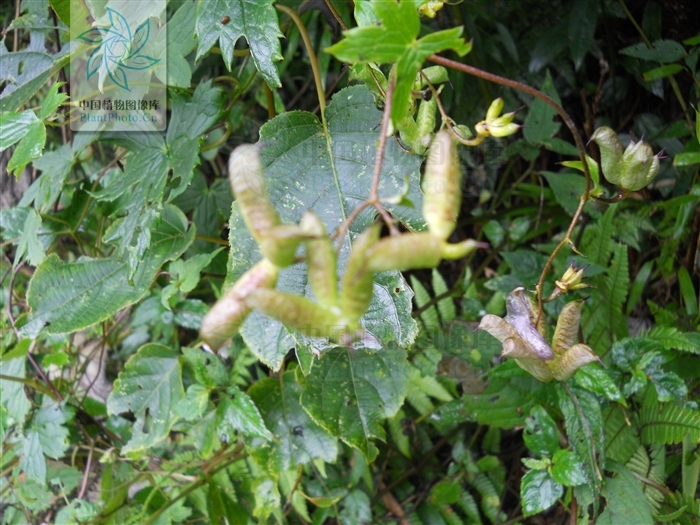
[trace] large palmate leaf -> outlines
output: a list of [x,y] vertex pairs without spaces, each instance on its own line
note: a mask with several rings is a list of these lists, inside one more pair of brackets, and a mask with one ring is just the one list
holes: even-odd
[[56,254],[52,254],[38,267],[31,280],[27,294],[27,301],[32,310],[22,332],[34,338],[44,326],[47,333],[68,333],[85,328],[108,318],[120,309],[141,299],[148,291],[160,268],[165,262],[179,257],[194,240],[194,228],[187,229],[187,219],[177,207],[166,205],[161,215],[161,222],[157,229],[151,233],[152,242],[131,283],[127,277],[127,262],[113,257],[102,259],[81,258],[74,262],[62,262]]
[[395,414],[402,405],[408,389],[409,368],[406,359],[406,352],[394,345],[390,345],[377,352],[340,348],[326,352],[314,364],[305,382],[306,387],[301,398],[302,404],[315,421],[348,444],[359,449],[371,462],[379,451],[371,442],[372,438],[385,439],[385,433],[380,421]]
[[240,37],[246,37],[256,67],[270,87],[282,87],[274,62],[282,59],[279,37],[284,37],[279,28],[277,16],[272,0],[211,0],[198,3],[196,28],[199,44],[196,57],[197,60],[206,54],[218,40],[226,67],[231,70],[234,47]]
[[[355,86],[338,92],[326,110],[327,131],[315,115],[304,112],[287,112],[264,125],[260,133],[264,146],[262,154],[270,197],[285,222],[297,223],[306,209],[314,211],[324,222],[328,231],[333,232],[369,194],[381,112],[376,109],[373,96],[365,86]],[[417,332],[416,322],[410,317],[412,293],[399,272],[378,273],[375,280],[373,300],[363,320],[364,327],[383,343],[393,340],[404,346],[412,343]],[[422,229],[423,223],[419,212],[422,197],[419,187],[420,156],[404,153],[393,140],[388,140],[380,186],[380,198],[402,193],[407,178],[410,183],[408,198],[414,203],[415,208],[397,206],[390,210],[410,229]],[[275,369],[279,368],[285,354],[297,344],[307,345],[318,351],[327,348],[327,344],[319,340],[310,340],[294,335],[296,343],[278,322],[253,312],[242,326],[242,334],[246,342],[260,360]],[[231,247],[228,274],[229,283],[238,278],[260,258],[257,246],[245,225],[235,203],[229,223]],[[312,296],[305,269],[301,264],[281,271],[277,288],[291,293]],[[373,221],[374,209],[366,209],[355,221],[345,239],[339,255],[339,273],[344,270],[352,239]]]
[[142,347],[127,361],[114,384],[114,388],[107,401],[108,413],[114,415],[130,411],[138,418],[132,430],[132,438],[122,449],[123,453],[146,449],[156,444],[167,436],[176,418],[174,408],[184,396],[182,377],[181,354],[163,345],[157,344],[147,344]]
[[260,465],[277,477],[281,471],[298,465],[307,463],[313,459],[320,458],[327,462],[334,462],[338,451],[337,440],[309,417],[300,404],[302,388],[297,382],[293,370],[284,373],[280,379],[265,378],[255,383],[248,392],[260,410],[267,425],[276,437],[277,442],[273,443],[254,442],[253,456]]

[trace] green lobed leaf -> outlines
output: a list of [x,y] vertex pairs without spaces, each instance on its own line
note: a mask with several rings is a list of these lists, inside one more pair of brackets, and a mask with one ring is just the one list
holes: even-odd
[[40,156],[44,147],[46,140],[46,129],[43,122],[38,121],[30,125],[27,132],[17,145],[7,166],[8,173],[13,173],[18,177],[27,164]]
[[[28,398],[24,390],[24,386],[22,382],[0,379],[0,401],[5,408],[13,423],[24,424],[24,420],[31,407],[31,403]],[[30,339],[23,339],[17,345],[15,349],[3,355],[0,361],[0,375],[22,379],[26,377],[25,365],[26,361],[26,353],[30,343]]]
[[258,437],[268,441],[274,438],[267,428],[259,411],[255,404],[248,395],[233,385],[227,389],[225,394],[220,397],[217,409],[217,425],[220,435],[226,435],[227,439],[221,440],[230,442],[234,440],[234,433],[239,432],[245,436]]
[[371,462],[379,451],[371,442],[372,438],[386,439],[380,421],[395,414],[402,405],[407,392],[409,371],[404,350],[392,344],[376,352],[339,348],[325,352],[314,364],[305,381],[305,388],[301,397],[301,404],[313,419],[332,434],[361,451]]
[[23,225],[20,239],[18,243],[13,264],[14,269],[23,260],[34,266],[38,266],[45,258],[45,253],[44,248],[39,238],[38,233],[42,225],[42,221],[41,217],[34,208],[29,208]]
[[[154,69],[155,75],[164,83],[170,86],[189,88],[192,72],[190,65],[186,58],[195,48],[198,40],[194,39],[197,4],[189,1],[183,1],[182,4],[172,16],[166,25],[157,34],[154,47],[158,52],[153,58],[160,60]],[[161,60],[167,57],[167,61]]]
[[[561,123],[552,121],[557,112],[550,106],[540,99],[535,99],[530,106],[527,116],[525,119],[523,133],[524,137],[530,144],[537,145],[546,139],[555,135],[561,127]],[[541,91],[552,98],[559,104],[561,103],[558,93],[557,93],[550,73],[548,69],[542,86]]]
[[122,449],[123,453],[133,452],[150,448],[167,437],[176,419],[175,408],[184,395],[182,380],[181,354],[161,344],[150,343],[143,346],[127,361],[114,384],[114,388],[107,401],[107,410],[110,415],[116,415],[127,412],[133,413],[137,418],[132,430],[132,437]]
[[[282,59],[279,37],[284,37],[279,28],[277,15],[272,0],[247,1],[243,0],[213,0],[197,4],[196,32],[198,40],[197,61],[206,54],[218,40],[226,67],[230,71],[232,66],[234,47],[239,38],[244,37],[248,43],[253,61],[270,88],[282,87],[274,62]],[[227,22],[223,23],[224,17],[228,18]]]
[[563,493],[563,486],[555,481],[546,470],[530,470],[522,477],[520,491],[523,515],[530,516],[545,510],[555,504],[558,499]]
[[16,111],[46,84],[54,66],[54,60],[52,56],[42,51],[28,49],[11,53],[7,51],[6,45],[2,44],[0,48],[0,81],[5,85],[0,96],[0,113]]
[[273,443],[262,443],[254,440],[251,445],[253,457],[277,477],[281,470],[287,470],[298,465],[305,464],[319,457],[329,463],[334,462],[338,453],[337,440],[311,418],[303,409],[300,400],[303,390],[295,378],[295,372],[287,371],[278,379],[266,378],[258,381],[251,387],[248,393],[260,411],[266,424],[277,440]]
[[255,506],[253,515],[264,520],[280,506],[281,500],[277,484],[274,480],[266,477],[260,477],[255,480],[252,485],[252,489],[255,499]]
[[[376,125],[381,121],[381,112],[377,110],[373,96],[365,86],[354,86],[337,92],[326,111],[328,133],[315,115],[303,112],[287,112],[266,123],[261,129],[262,155],[269,195],[285,223],[298,223],[304,211],[308,209],[316,213],[324,223],[328,232],[332,233],[369,194],[377,137]],[[411,344],[417,334],[417,324],[410,314],[412,292],[398,271],[376,274],[373,299],[363,319],[364,328],[384,344],[393,340],[404,346]],[[412,208],[400,206],[389,207],[392,213],[411,230],[424,228],[419,208],[423,198],[419,186],[420,156],[404,153],[394,141],[388,141],[379,191],[380,198],[402,192],[407,174],[410,179],[409,197],[416,207]],[[330,348],[326,340],[307,338],[295,333],[290,336],[279,322],[253,312],[242,326],[241,333],[246,343],[260,360],[276,370],[289,350],[301,343],[317,353]],[[260,259],[259,250],[234,203],[229,223],[231,248],[228,269],[227,284],[232,283]],[[277,289],[299,295],[312,296],[305,267],[297,264],[280,272]],[[352,240],[374,220],[374,210],[366,209],[353,224],[339,252],[339,275],[344,271]]]
[[463,28],[459,27],[431,33],[420,39],[417,38],[420,31],[420,21],[416,6],[412,0],[402,0],[398,2],[377,1],[372,4],[381,24],[353,28],[345,32],[345,39],[325,50],[342,61],[355,64],[360,63],[396,63],[396,84],[392,104],[391,119],[396,123],[400,122],[407,113],[413,83],[425,60],[430,55],[450,49],[463,56],[471,50],[471,44],[465,44],[462,35]]
[[369,523],[372,519],[372,514],[369,495],[359,489],[353,489],[343,500],[343,508],[340,513],[340,523],[343,525],[354,525],[360,523]]
[[28,133],[32,126],[40,122],[33,111],[27,110],[19,113],[8,111],[0,113],[0,153],[19,141]]
[[34,201],[34,207],[41,213],[47,213],[57,201],[66,179],[72,170],[75,158],[69,145],[63,145],[57,149],[46,153],[35,161],[32,165],[41,172],[41,176],[33,183],[23,196],[20,202],[20,206],[27,206]]
[[73,410],[64,404],[50,403],[41,408],[34,417],[32,424],[32,429],[35,430],[39,437],[39,442],[44,455],[56,459],[62,458],[65,452],[70,447],[69,434],[69,430],[64,424],[73,418]]
[[25,474],[28,479],[35,481],[41,485],[45,485],[46,481],[47,469],[46,460],[43,453],[38,432],[30,429],[27,433],[23,441],[22,450],[22,458],[20,462],[20,468]]
[[585,188],[585,179],[583,176],[571,173],[557,173],[545,171],[540,173],[545,179],[554,192],[556,200],[569,215],[573,216],[580,203],[580,200]]
[[163,208],[160,226],[152,233],[152,243],[131,284],[127,278],[127,262],[115,258],[95,259],[83,257],[74,262],[62,262],[56,254],[51,254],[36,270],[31,280],[27,294],[27,302],[32,309],[22,333],[37,335],[42,328],[48,333],[68,333],[85,328],[108,318],[118,310],[136,302],[145,296],[163,263],[178,257],[183,253],[194,239],[194,228],[187,229],[187,220],[180,210],[170,204]]

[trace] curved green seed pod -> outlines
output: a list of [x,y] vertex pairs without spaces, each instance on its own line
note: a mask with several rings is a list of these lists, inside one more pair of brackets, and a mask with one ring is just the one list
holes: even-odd
[[313,212],[306,212],[301,219],[300,226],[303,232],[310,237],[305,240],[306,250],[306,262],[309,281],[314,294],[319,303],[327,307],[338,307],[337,280],[337,262],[335,250],[331,241],[327,235],[326,230],[321,220]]
[[241,145],[234,150],[229,159],[229,179],[232,191],[235,197],[245,222],[256,241],[260,241],[263,233],[281,223],[279,216],[269,198],[265,181],[263,175],[259,147],[255,145]]
[[460,259],[471,253],[478,248],[487,248],[489,244],[478,242],[472,239],[468,239],[458,243],[443,243],[442,258],[448,260],[453,260]]
[[270,317],[278,320],[286,326],[294,329],[307,336],[328,338],[336,342],[342,340],[346,331],[338,316],[329,310],[306,298],[298,295],[267,289],[257,289],[249,294],[245,301],[248,306]]
[[242,275],[236,283],[220,298],[203,318],[200,333],[202,339],[213,351],[217,351],[228,340],[236,334],[244,320],[250,312],[250,308],[245,304],[244,300],[252,291],[263,288],[272,288],[276,285],[278,274],[278,268],[267,260],[263,259]]
[[632,191],[636,191],[643,188],[653,180],[658,172],[659,168],[659,157],[654,155],[651,147],[646,143],[640,141],[636,143],[631,142],[623,154],[622,158],[619,163],[619,180],[618,185],[622,188]]
[[296,250],[304,236],[303,232],[298,226],[289,224],[283,224],[261,232],[263,235],[259,242],[260,250],[263,256],[281,268],[289,267],[295,260]]
[[443,247],[446,243],[441,239],[427,232],[405,233],[400,235],[384,237],[369,251],[367,264],[369,269],[374,272],[379,272],[391,270],[403,270],[430,268],[436,267],[443,258]]
[[424,194],[423,207],[423,216],[430,232],[441,239],[446,240],[455,229],[461,201],[461,171],[458,160],[456,146],[448,130],[444,130],[437,133],[430,147],[422,188]]
[[417,131],[419,143],[412,145],[416,152],[421,154],[427,149],[431,142],[436,123],[437,101],[434,97],[429,100],[424,100],[420,103],[417,115]]
[[599,357],[593,352],[591,348],[583,344],[576,344],[569,348],[548,365],[555,379],[562,381],[569,379],[577,370],[588,364],[596,361],[601,362]]
[[355,326],[367,309],[371,301],[373,290],[374,272],[368,269],[367,261],[368,252],[378,242],[381,225],[375,224],[366,230],[354,240],[342,281],[340,303],[343,316],[347,319],[349,324]]
[[604,126],[597,128],[590,139],[599,146],[601,155],[601,165],[605,179],[614,184],[619,184],[619,177],[618,164],[623,154],[623,150],[616,133],[609,127]]
[[552,341],[552,348],[556,356],[563,354],[569,348],[573,346],[577,343],[582,308],[584,300],[578,300],[567,303],[562,309],[558,318]]

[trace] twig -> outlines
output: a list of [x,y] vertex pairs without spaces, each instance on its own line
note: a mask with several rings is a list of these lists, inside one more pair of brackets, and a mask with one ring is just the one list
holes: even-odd
[[347,25],[344,22],[335,8],[332,3],[332,0],[325,0],[326,5],[333,16],[344,31],[348,29]]
[[86,464],[85,472],[83,478],[81,486],[79,493],[77,497],[78,499],[82,499],[86,491],[90,472],[92,459],[94,450],[94,441],[92,441],[90,447]]

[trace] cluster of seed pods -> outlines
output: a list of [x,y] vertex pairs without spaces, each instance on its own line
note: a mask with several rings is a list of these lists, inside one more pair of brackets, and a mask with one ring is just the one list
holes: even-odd
[[[343,276],[338,283],[336,252],[321,220],[310,210],[304,214],[299,224],[283,224],[268,195],[262,168],[259,145],[243,145],[234,150],[229,161],[229,176],[233,193],[245,222],[259,246],[263,259],[242,276],[219,300],[204,317],[200,331],[203,342],[215,352],[235,335],[250,312],[256,310],[305,335],[325,337],[338,344],[348,345],[367,336],[360,321],[371,301],[375,273],[387,271],[433,268],[443,259],[460,259],[473,251],[482,244],[470,239],[454,244],[446,241],[455,228],[461,200],[461,174],[455,145],[448,131],[438,132],[430,147],[422,188],[424,193],[423,216],[428,227],[426,232],[409,232],[380,238],[380,224],[371,226],[355,238]],[[307,274],[315,300],[275,289],[279,270],[295,263],[298,245],[305,244]]]

